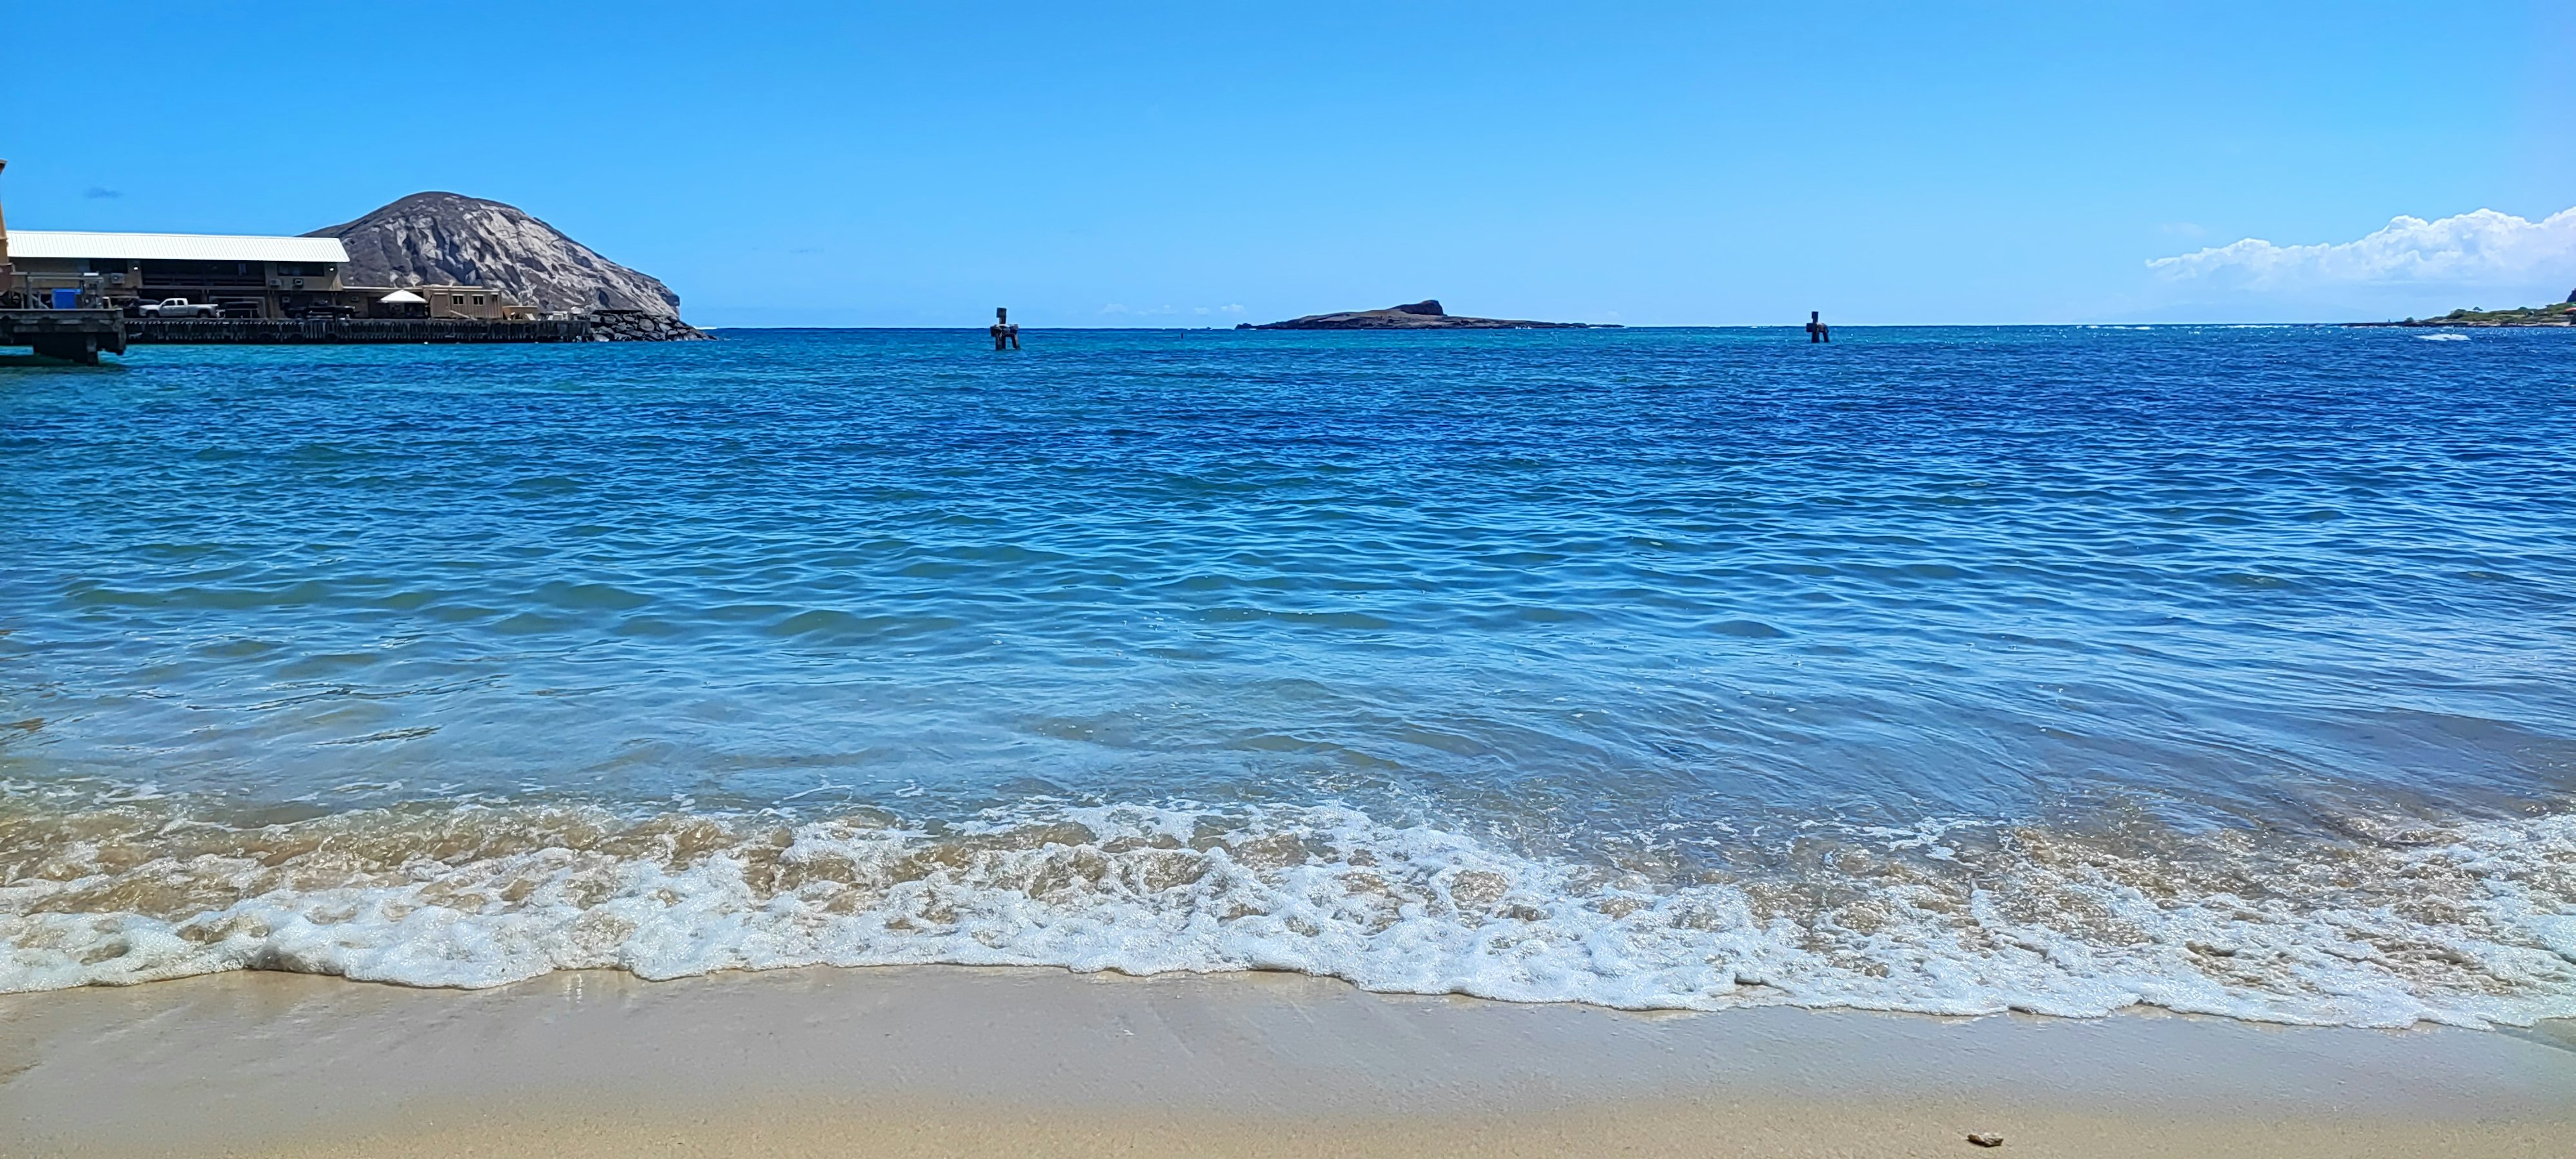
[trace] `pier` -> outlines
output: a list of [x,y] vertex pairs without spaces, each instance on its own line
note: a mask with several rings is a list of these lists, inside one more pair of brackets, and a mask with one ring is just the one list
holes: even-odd
[[124,340],[136,344],[375,344],[548,343],[589,341],[593,336],[590,318],[512,320],[341,318],[287,319],[255,318],[182,319],[124,318]]
[[124,353],[128,343],[127,320],[111,309],[36,310],[28,309],[0,309],[0,347],[27,346],[37,355],[95,365],[100,353]]
[[0,308],[0,347],[30,347],[36,355],[95,365],[101,353],[123,354],[130,345],[208,344],[452,344],[585,342],[594,338],[589,318],[517,320],[447,319],[185,319],[130,318],[108,309],[37,310]]

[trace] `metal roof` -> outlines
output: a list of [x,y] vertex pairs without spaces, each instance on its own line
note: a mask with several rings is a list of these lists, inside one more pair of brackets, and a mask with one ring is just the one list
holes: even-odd
[[317,263],[347,263],[349,259],[343,242],[335,238],[11,230],[6,234],[8,252],[13,259],[91,259],[245,261]]

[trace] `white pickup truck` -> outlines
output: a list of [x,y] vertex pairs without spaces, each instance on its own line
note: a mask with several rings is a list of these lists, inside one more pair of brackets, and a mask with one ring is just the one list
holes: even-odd
[[212,318],[218,316],[218,307],[211,303],[200,304],[192,303],[182,297],[171,297],[156,303],[145,303],[138,308],[139,315],[145,317],[181,318],[188,317]]

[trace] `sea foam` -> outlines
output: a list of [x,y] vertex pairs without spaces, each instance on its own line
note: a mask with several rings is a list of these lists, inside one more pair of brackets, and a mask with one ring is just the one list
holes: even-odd
[[657,980],[731,969],[942,963],[1132,972],[1279,970],[1342,978],[1369,990],[1664,1010],[1788,1004],[1976,1015],[2010,1010],[2093,1017],[2138,1004],[2264,1021],[2372,1026],[2521,1024],[2576,1014],[2576,817],[2469,823],[2388,842],[2302,843],[2205,833],[2160,848],[1981,822],[1843,831],[1796,876],[1667,880],[1526,856],[1458,831],[1381,821],[1351,807],[1029,806],[930,828],[872,812],[809,820],[682,813],[623,815],[592,807],[417,806],[242,828],[197,823],[144,801],[67,816],[8,818],[9,875],[0,891],[0,990],[119,984],[237,969],[291,970],[418,986],[486,987],[566,969],[617,968]]

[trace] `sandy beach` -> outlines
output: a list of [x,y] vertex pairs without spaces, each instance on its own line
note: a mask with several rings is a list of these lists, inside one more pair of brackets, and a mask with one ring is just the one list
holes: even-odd
[[2295,1028],[2150,1014],[2087,1021],[2010,1016],[1969,1020],[1780,1008],[1681,1016],[1365,993],[1336,982],[1272,974],[1150,977],[934,967],[729,974],[653,984],[614,972],[567,973],[489,992],[419,990],[268,972],[0,998],[0,1128],[9,1155],[1125,1155],[1932,1155],[1981,1153],[1969,1133],[2000,1133],[2008,1155],[2564,1155],[2576,1140],[2576,1028],[2559,1022],[2528,1032]]

